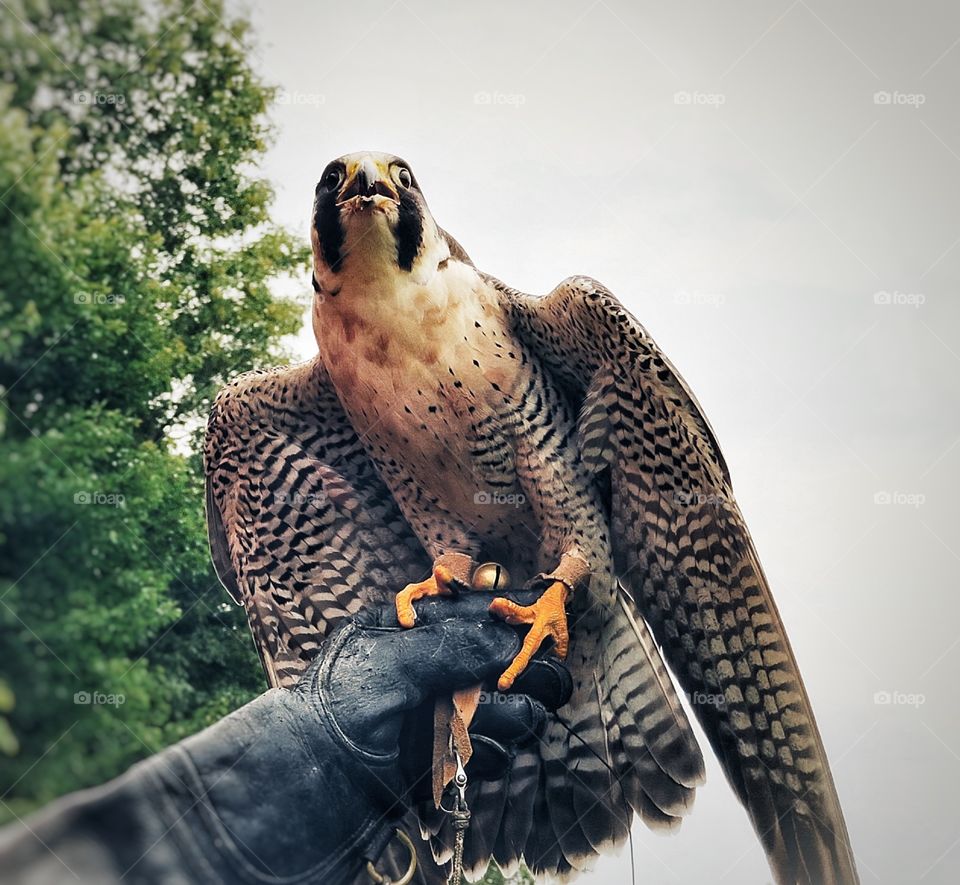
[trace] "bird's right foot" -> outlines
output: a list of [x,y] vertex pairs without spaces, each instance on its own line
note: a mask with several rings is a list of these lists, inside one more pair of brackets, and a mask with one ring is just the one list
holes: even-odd
[[413,602],[419,599],[435,596],[447,596],[455,592],[450,585],[455,579],[453,572],[447,567],[438,563],[433,568],[431,576],[423,581],[409,584],[396,595],[396,607],[399,624],[405,628],[412,628],[416,622],[416,613],[413,606]]

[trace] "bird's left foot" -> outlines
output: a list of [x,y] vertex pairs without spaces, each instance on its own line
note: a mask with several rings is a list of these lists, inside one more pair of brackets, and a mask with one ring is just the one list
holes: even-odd
[[533,605],[522,606],[506,598],[498,597],[491,603],[489,611],[512,625],[531,624],[520,651],[498,681],[498,689],[502,692],[508,691],[516,679],[528,665],[534,655],[548,638],[553,640],[555,653],[562,659],[566,658],[569,642],[565,605],[570,593],[568,586],[563,581],[554,581]]

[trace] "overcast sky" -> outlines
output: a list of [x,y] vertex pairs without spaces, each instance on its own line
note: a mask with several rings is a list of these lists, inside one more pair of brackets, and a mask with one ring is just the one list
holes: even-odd
[[[956,3],[816,2],[496,2],[479,4],[352,0],[348,3],[274,2],[251,8],[259,50],[252,63],[283,91],[271,114],[280,132],[262,170],[277,187],[276,218],[306,236],[313,189],[324,164],[343,153],[367,148],[392,152],[410,161],[437,221],[459,239],[479,267],[528,292],[544,293],[571,273],[587,273],[606,283],[648,328],[693,387],[715,428],[813,699],[865,883],[953,883],[960,869],[960,721],[956,675],[960,666],[958,493],[960,352],[960,8]],[[637,883],[763,883],[771,879],[757,841],[711,756],[706,785],[677,837],[634,831]],[[631,882],[629,855],[602,861],[585,883]],[[308,329],[295,345],[304,358],[316,351]]]

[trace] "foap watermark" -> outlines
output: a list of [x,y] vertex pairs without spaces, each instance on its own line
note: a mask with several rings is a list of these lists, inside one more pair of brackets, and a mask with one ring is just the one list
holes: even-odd
[[497,692],[481,691],[478,697],[478,703],[481,705],[488,705],[503,706],[526,703],[526,700],[523,695],[516,694],[508,695]]
[[75,693],[73,697],[73,702],[75,705],[96,706],[112,706],[116,708],[125,703],[125,695],[121,693],[108,693],[97,691],[90,691],[82,690]]
[[274,102],[279,105],[284,106],[307,107],[313,107],[317,108],[325,104],[326,100],[326,95],[319,93],[313,93],[296,91],[280,90],[275,95]]
[[675,293],[673,299],[675,303],[684,305],[705,306],[718,308],[724,304],[726,299],[722,293],[684,290],[682,289]]
[[873,102],[875,105],[886,106],[907,106],[918,108],[926,103],[926,97],[924,93],[908,93],[897,91],[879,91],[874,93]]
[[726,103],[726,95],[722,93],[718,93],[695,91],[679,91],[673,94],[673,101],[675,105],[686,106],[684,105],[707,106],[718,108]]
[[906,492],[881,490],[874,493],[873,500],[875,505],[886,506],[911,506],[917,509],[925,503],[926,497],[924,494],[916,492],[910,493]]
[[325,501],[326,497],[325,493],[320,490],[315,492],[279,492],[276,497],[279,503],[297,506],[313,505]]
[[121,507],[125,507],[125,498],[124,494],[101,492],[103,491],[82,491],[74,494],[73,499],[74,504],[79,505],[91,505]]
[[906,306],[915,308],[919,308],[926,303],[926,296],[922,293],[881,290],[875,293],[873,297],[874,304],[882,306]]
[[79,292],[74,295],[74,303],[81,305],[124,305],[126,300],[123,294]]
[[515,108],[519,108],[526,103],[526,98],[525,94],[517,93],[505,93],[497,91],[477,91],[472,98],[475,105],[491,105],[510,106]]
[[504,506],[521,507],[526,501],[526,497],[521,493],[506,493],[495,491],[481,491],[474,494],[474,503],[480,505]]
[[112,93],[97,91],[80,90],[72,93],[72,99],[73,103],[78,105],[101,106],[114,106],[121,107],[126,104],[126,97],[124,93]]
[[699,691],[688,694],[688,699],[692,707],[706,707],[718,710],[723,710],[726,706],[726,700],[725,695],[721,692],[716,692],[712,693],[708,692]]
[[685,506],[694,506],[709,505],[716,506],[729,503],[729,499],[722,493],[710,492],[712,493],[689,491],[682,491],[678,490],[674,492],[673,500],[676,505]]
[[893,690],[881,690],[874,693],[873,700],[875,705],[890,706],[907,706],[917,708],[924,704],[927,701],[925,695],[921,693],[915,693]]

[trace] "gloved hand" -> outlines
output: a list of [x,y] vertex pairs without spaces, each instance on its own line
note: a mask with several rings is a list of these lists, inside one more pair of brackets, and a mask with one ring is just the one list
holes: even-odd
[[[341,764],[381,822],[379,833],[364,847],[364,857],[374,860],[393,833],[393,821],[413,803],[430,797],[433,739],[433,702],[436,697],[481,682],[486,689],[470,730],[475,754],[466,768],[471,779],[502,777],[516,748],[537,739],[546,723],[547,709],[555,710],[568,700],[573,686],[567,669],[555,658],[539,658],[507,696],[496,692],[496,680],[521,645],[517,630],[491,618],[488,611],[491,594],[467,592],[456,598],[434,598],[416,603],[417,626],[409,630],[399,628],[394,605],[365,609],[332,638],[297,688],[312,698],[321,718],[348,751]],[[525,605],[538,597],[533,590],[520,600]],[[367,822],[352,821],[347,828],[363,830]]]
[[[392,605],[367,611],[331,636],[294,691],[272,690],[203,732],[143,762],[104,787],[69,796],[29,819],[22,830],[17,823],[0,832],[0,863],[6,883],[55,882],[66,864],[81,882],[267,882],[282,879],[337,885],[354,880],[367,860],[375,858],[393,833],[394,820],[405,811],[421,765],[428,771],[432,738],[424,745],[411,738],[435,696],[482,682],[493,683],[521,646],[517,630],[488,616],[489,594],[473,593],[418,604],[418,625],[409,631],[396,628]],[[521,699],[482,705],[472,732],[492,753],[478,753],[478,777],[484,756],[493,775],[518,743],[538,733],[545,716],[543,702],[555,707],[569,698],[570,678],[560,664],[534,666]]]
[[[505,773],[517,749],[530,743],[540,736],[546,723],[547,711],[554,711],[567,702],[572,691],[571,676],[563,663],[553,656],[539,655],[506,695],[496,691],[496,677],[476,678],[466,684],[484,683],[479,706],[469,729],[474,752],[466,767],[468,775],[473,780],[497,779]],[[401,763],[408,798],[415,802],[431,800],[433,732],[433,698],[445,692],[432,691],[428,700],[403,717],[400,737]],[[416,602],[417,627],[436,626],[452,618],[479,623],[489,622],[488,608],[493,594],[468,590],[456,599],[436,597]],[[396,632],[399,627],[395,607],[391,605],[364,610],[352,620],[363,629]],[[508,595],[524,606],[537,600],[539,590],[518,590]],[[430,665],[444,667],[457,656],[457,649],[442,648]],[[341,695],[358,695],[350,685],[339,685],[341,698],[335,708],[347,710],[351,702]],[[388,681],[397,675],[396,667],[387,667],[383,675]],[[377,716],[377,705],[360,704],[369,715]],[[414,633],[415,643],[424,643],[427,635]],[[349,668],[344,674],[348,681],[352,678]],[[362,715],[357,726],[363,731]],[[400,637],[402,644],[411,641]]]

